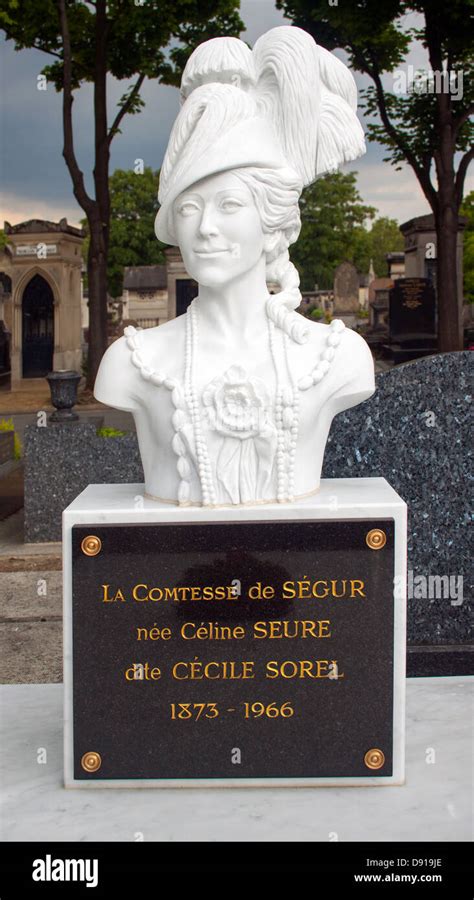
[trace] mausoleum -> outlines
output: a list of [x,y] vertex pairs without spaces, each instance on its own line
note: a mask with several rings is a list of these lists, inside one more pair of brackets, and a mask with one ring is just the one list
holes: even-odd
[[6,222],[4,228],[7,243],[0,255],[0,274],[11,280],[11,293],[4,295],[4,319],[6,327],[11,334],[11,388],[16,389],[30,387],[52,370],[69,369],[81,371],[81,247],[84,235],[82,230],[68,224],[65,217],[59,223],[34,219],[13,226]]

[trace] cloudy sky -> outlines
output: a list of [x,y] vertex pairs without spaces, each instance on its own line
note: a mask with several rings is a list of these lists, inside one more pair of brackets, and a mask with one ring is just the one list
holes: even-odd
[[[37,50],[14,51],[13,43],[0,37],[0,71],[3,86],[0,105],[2,195],[0,209],[0,224],[6,220],[13,224],[35,217],[58,221],[64,215],[72,225],[85,215],[74,200],[70,178],[62,156],[62,121],[61,96],[49,84],[45,92],[37,90],[37,75],[52,58]],[[171,127],[179,108],[177,89],[146,81],[141,92],[146,105],[140,115],[125,117],[121,133],[112,142],[111,173],[115,168],[131,169],[138,158],[154,169],[160,168]],[[380,215],[391,216],[401,222],[430,211],[427,203],[410,168],[404,166],[400,173],[383,160],[385,149],[375,144],[367,144],[367,155],[344,168],[358,172],[358,186],[364,201],[376,207]],[[86,176],[87,189],[92,193],[93,143],[92,116],[92,86],[86,85],[76,93],[73,107],[76,155]],[[241,0],[241,17],[248,28],[241,36],[252,45],[261,33],[276,25],[289,24],[275,8],[273,0]],[[116,102],[129,86],[127,81],[119,82],[109,79],[109,118],[113,119]],[[407,62],[417,67],[427,67],[426,59],[421,47],[415,47]],[[355,74],[359,89],[369,84],[368,79]],[[466,185],[466,191],[474,188],[472,171]]]

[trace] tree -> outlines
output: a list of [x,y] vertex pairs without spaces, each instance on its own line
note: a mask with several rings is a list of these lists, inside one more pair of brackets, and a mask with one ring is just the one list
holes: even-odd
[[376,277],[387,276],[387,266],[386,255],[391,252],[399,251],[404,249],[404,240],[396,220],[386,217],[378,217],[373,222],[370,230],[363,228],[356,228],[352,238],[353,248],[351,259],[359,272],[368,273],[371,259]]
[[[370,121],[367,126],[369,139],[381,142],[389,151],[387,159],[398,168],[402,162],[411,166],[433,212],[437,236],[437,276],[439,311],[439,348],[443,351],[463,349],[462,315],[457,296],[456,253],[458,216],[463,194],[466,171],[474,155],[473,143],[474,127],[470,117],[474,111],[474,66],[469,26],[472,13],[472,0],[451,0],[447,6],[436,0],[362,0],[356,4],[328,4],[327,0],[276,0],[276,4],[294,23],[307,31],[327,49],[342,48],[348,53],[351,67],[370,76],[373,84],[365,93],[365,109],[369,116],[379,115],[381,121]],[[407,66],[400,70],[412,39],[419,40],[427,52],[427,60],[433,74],[433,78],[418,76],[410,87]],[[404,30],[403,16],[416,12],[423,21],[420,27]],[[394,73],[393,90],[388,90],[383,78],[384,73]],[[455,155],[460,151],[462,155],[456,170]],[[402,88],[409,86],[409,91],[402,97]]]
[[300,274],[301,285],[304,290],[312,290],[317,283],[320,289],[332,288],[335,269],[344,259],[353,260],[355,246],[354,239],[357,227],[362,228],[365,220],[375,215],[376,209],[363,204],[356,185],[356,173],[336,173],[322,177],[304,190],[300,202],[302,225],[300,236],[297,242],[291,249],[291,257]]
[[[158,208],[157,194],[159,179],[159,171],[154,171],[149,167],[144,167],[143,172],[137,173],[133,170],[116,169],[109,180],[109,186],[111,210],[109,248],[107,271],[108,293],[115,298],[121,297],[123,287],[123,272],[125,266],[133,266],[161,264],[165,262],[163,250],[166,245],[157,240],[154,231],[154,221]],[[80,221],[86,232],[86,237],[83,247],[83,252],[87,258],[89,240],[87,218]]]
[[[41,73],[63,93],[63,155],[72,180],[74,196],[86,215],[90,237],[87,266],[88,275],[90,336],[88,370],[88,387],[92,388],[100,361],[107,346],[107,265],[110,237],[109,161],[111,144],[127,114],[137,114],[144,105],[139,92],[146,77],[165,84],[178,85],[185,62],[196,45],[205,40],[220,35],[238,35],[244,27],[237,12],[239,0],[86,0],[0,0],[0,25],[8,38],[15,42],[15,49],[35,48],[55,57],[56,61],[44,68]],[[72,109],[75,91],[85,82],[93,83],[94,197],[89,194],[75,153]],[[112,122],[107,119],[107,79],[108,73],[120,80],[138,77],[122,96]]]

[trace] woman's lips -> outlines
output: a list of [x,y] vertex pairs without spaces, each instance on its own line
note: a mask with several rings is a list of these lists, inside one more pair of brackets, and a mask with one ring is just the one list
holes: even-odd
[[195,255],[206,257],[210,257],[218,255],[228,251],[227,247],[222,249],[217,249],[206,251],[208,250],[194,250]]

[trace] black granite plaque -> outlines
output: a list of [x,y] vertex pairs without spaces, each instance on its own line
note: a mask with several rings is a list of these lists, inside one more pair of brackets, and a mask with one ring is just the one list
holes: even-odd
[[[392,775],[394,520],[369,520],[283,521],[191,524],[77,525],[72,528],[73,584],[73,720],[74,778],[83,780],[126,779],[332,778]],[[99,537],[102,547],[96,556],[87,556],[81,547],[86,536]],[[369,532],[379,528],[387,536],[383,549],[372,549],[366,540]],[[382,751],[385,762],[380,768],[369,768],[364,757],[373,749]],[[88,753],[100,755],[100,768],[88,772],[82,761]]]
[[395,281],[389,293],[389,323],[391,339],[410,340],[434,338],[437,330],[436,311],[436,298],[433,286],[426,278],[403,278]]

